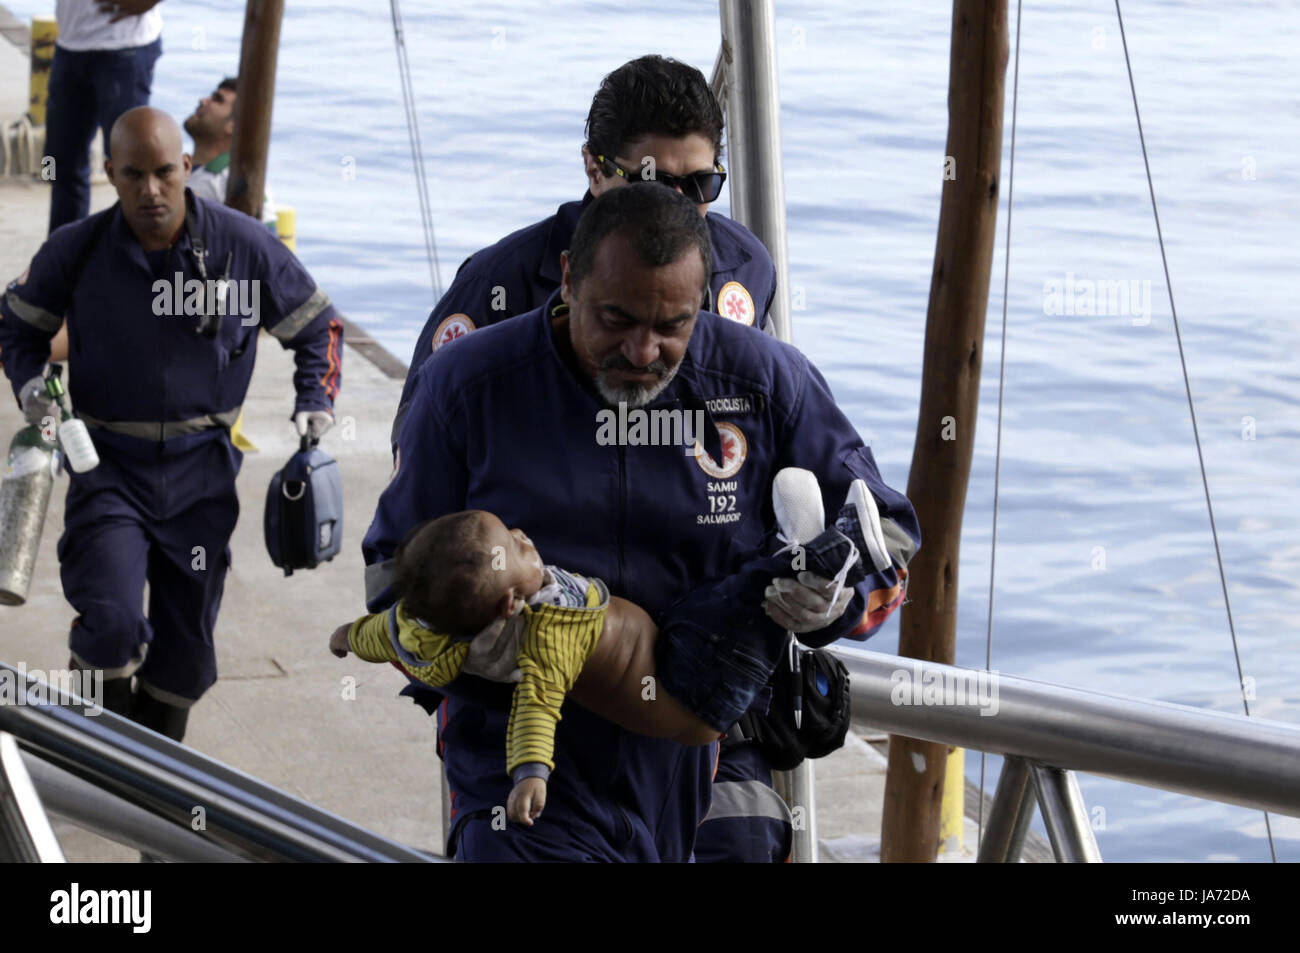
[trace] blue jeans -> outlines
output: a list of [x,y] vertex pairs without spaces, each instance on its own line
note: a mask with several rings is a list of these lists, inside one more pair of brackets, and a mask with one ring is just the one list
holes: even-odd
[[[849,540],[834,530],[828,530],[804,546],[798,566],[791,552],[749,560],[734,574],[696,590],[668,609],[660,620],[656,654],[658,678],[664,690],[719,732],[724,732],[752,706],[789,646],[790,634],[770,619],[762,608],[764,591],[774,578],[791,578],[804,569],[826,578],[834,577],[848,555]],[[863,577],[860,571],[848,578],[847,585],[853,585]]]
[[148,104],[155,64],[162,51],[160,38],[145,46],[114,50],[71,51],[56,46],[50,75],[47,111],[46,154],[54,160],[49,231],[86,216],[89,211],[90,188],[89,151],[96,128],[103,130],[106,158],[108,154],[111,128],[120,115],[131,108]]

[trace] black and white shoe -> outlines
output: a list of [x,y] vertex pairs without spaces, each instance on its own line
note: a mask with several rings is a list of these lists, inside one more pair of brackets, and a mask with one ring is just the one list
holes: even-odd
[[773,503],[784,551],[790,551],[798,547],[803,558],[802,569],[835,583],[832,605],[843,588],[857,584],[868,574],[859,554],[865,551],[840,525],[825,526],[821,491],[816,476],[809,471],[798,468],[785,468],[778,473],[773,484]]
[[877,572],[885,571],[892,566],[892,560],[886,545],[876,502],[864,480],[856,478],[850,486],[845,502],[836,519],[835,526],[852,540],[861,553],[866,557]]

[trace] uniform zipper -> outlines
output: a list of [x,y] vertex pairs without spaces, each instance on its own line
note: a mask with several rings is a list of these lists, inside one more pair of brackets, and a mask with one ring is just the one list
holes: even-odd
[[619,592],[627,592],[627,584],[625,569],[625,549],[627,502],[625,447],[620,443],[618,450],[619,506],[617,540],[618,564]]

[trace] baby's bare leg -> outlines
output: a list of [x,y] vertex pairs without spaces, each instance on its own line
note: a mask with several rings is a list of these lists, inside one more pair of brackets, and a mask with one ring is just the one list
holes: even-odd
[[597,714],[630,731],[653,737],[671,738],[683,744],[698,745],[710,743],[718,737],[718,732],[665,692],[656,677],[655,650],[657,627],[647,613],[635,604],[621,598],[611,598],[600,640],[570,694],[575,701]]

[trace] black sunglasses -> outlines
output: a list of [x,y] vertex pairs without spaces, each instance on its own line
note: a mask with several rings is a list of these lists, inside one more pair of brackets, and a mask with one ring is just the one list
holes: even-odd
[[598,154],[595,158],[605,167],[613,170],[611,174],[617,174],[629,182],[642,181],[655,181],[675,189],[680,189],[686,197],[698,203],[711,203],[719,197],[728,174],[720,163],[715,163],[715,172],[695,172],[681,176],[677,176],[655,170],[654,175],[646,175],[639,171],[622,169],[614,160]]

